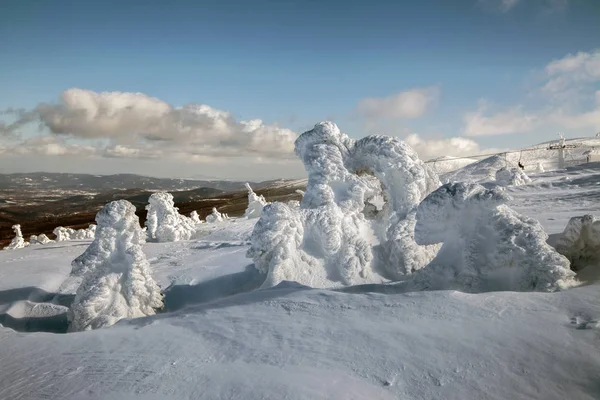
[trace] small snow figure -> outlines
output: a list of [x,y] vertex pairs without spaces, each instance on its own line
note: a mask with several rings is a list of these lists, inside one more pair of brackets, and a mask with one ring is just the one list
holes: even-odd
[[202,222],[199,217],[199,214],[195,210],[191,212],[190,215],[191,220],[196,224],[198,224],[202,223]]
[[431,263],[417,273],[413,282],[420,289],[452,289],[470,292],[509,290],[516,291],[552,291],[576,285],[574,274],[569,268],[569,261],[545,242],[548,238],[538,221],[521,215],[503,204],[511,199],[501,188],[487,189],[477,184],[454,183],[444,185],[424,199],[418,207],[416,217],[415,236],[416,242],[423,245],[443,243],[442,247]]
[[206,217],[206,221],[207,223],[211,223],[222,222],[224,219],[223,215],[217,211],[216,207],[214,207],[213,206],[212,213]]
[[268,204],[262,195],[257,195],[252,189],[247,182],[245,185],[248,191],[248,205],[246,210],[244,216],[249,219],[254,218],[259,218],[265,205]]
[[189,218],[179,214],[178,208],[174,206],[173,196],[169,193],[165,192],[158,192],[151,195],[149,199],[149,204],[145,207],[148,212],[146,222],[148,239],[159,242],[173,242],[183,240],[188,240],[193,236],[196,231],[196,224]]
[[136,208],[126,200],[119,200],[107,204],[96,216],[98,228],[94,241],[82,256],[90,257],[90,264],[77,291],[74,301],[68,313],[68,318],[70,322],[69,331],[81,331],[111,326],[122,318],[134,318],[152,315],[163,306],[160,289],[151,276],[149,264],[141,248],[145,241],[145,235],[139,224],[139,219],[135,214]]
[[15,236],[12,240],[10,244],[3,249],[7,250],[14,250],[23,248],[29,246],[30,243],[25,241],[22,234],[21,228],[22,227],[18,224],[12,226],[12,228],[15,234]]

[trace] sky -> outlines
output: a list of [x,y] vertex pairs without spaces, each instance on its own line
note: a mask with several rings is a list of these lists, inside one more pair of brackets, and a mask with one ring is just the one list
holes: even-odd
[[163,177],[250,180],[304,177],[305,171],[293,152],[295,138],[322,120],[333,120],[349,137],[358,138],[371,134],[385,134],[405,140],[424,160],[442,156],[465,156],[517,148],[556,139],[559,132],[566,137],[594,136],[600,129],[600,0],[453,0],[389,1],[277,0],[65,1],[4,0],[0,17],[0,147],[0,173],[44,171],[104,174],[131,173]]

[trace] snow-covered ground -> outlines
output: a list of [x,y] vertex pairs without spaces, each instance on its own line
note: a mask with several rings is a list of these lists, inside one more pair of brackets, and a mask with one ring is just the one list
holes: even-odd
[[[0,252],[0,379],[0,399],[447,399],[600,399],[600,274],[587,274],[584,285],[557,293],[495,292],[468,294],[456,291],[408,292],[400,285],[372,284],[330,290],[314,289],[285,281],[272,288],[259,289],[265,279],[245,256],[256,219],[232,219],[210,224],[200,224],[198,239],[168,243],[146,243],[143,249],[151,266],[153,277],[164,290],[164,312],[148,317],[121,321],[109,328],[66,334],[66,313],[76,289],[63,286],[71,270],[71,261],[84,252],[90,240],[75,240]],[[532,183],[505,189],[513,198],[510,208],[537,219],[551,236],[562,231],[571,217],[586,214],[600,215],[600,164],[588,164],[562,171],[531,174]]]

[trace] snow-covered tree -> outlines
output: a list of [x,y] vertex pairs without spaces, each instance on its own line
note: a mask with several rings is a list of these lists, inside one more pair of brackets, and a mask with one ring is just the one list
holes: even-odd
[[262,195],[257,195],[252,189],[247,182],[245,185],[248,191],[248,205],[243,216],[249,219],[254,218],[259,218],[265,205],[269,204]]
[[196,210],[195,210],[191,212],[190,215],[191,220],[196,224],[199,224],[203,222],[200,220],[199,215]]
[[526,175],[524,171],[519,168],[513,168],[509,169],[505,167],[496,171],[495,178],[497,183],[502,186],[519,186],[531,183],[531,179]]
[[126,200],[119,200],[107,204],[96,216],[97,230],[94,241],[82,256],[78,257],[80,265],[87,265],[83,279],[78,289],[73,303],[69,311],[70,331],[82,331],[110,326],[124,318],[133,318],[153,315],[157,309],[162,308],[162,296],[158,286],[151,276],[149,264],[142,250],[142,246],[145,242],[145,235],[139,224],[139,219],[135,214],[136,208]]
[[444,185],[424,199],[418,207],[416,215],[415,237],[417,242],[424,245],[443,243],[442,247],[433,261],[414,276],[413,284],[419,289],[453,289],[470,292],[507,290],[520,291],[552,291],[577,284],[569,267],[569,261],[546,243],[548,236],[537,221],[519,214],[504,204],[511,199],[502,188],[487,189],[478,184],[454,183]]
[[256,267],[267,274],[266,287],[292,277],[298,282],[313,286],[348,285],[368,281],[374,271],[392,280],[422,267],[434,257],[438,246],[420,246],[415,243],[412,230],[415,208],[426,195],[440,185],[437,175],[423,163],[407,144],[395,138],[380,136],[369,136],[357,141],[340,132],[337,126],[330,122],[322,122],[296,139],[295,152],[304,164],[309,176],[307,187],[299,206],[291,202],[287,204],[275,203],[264,207],[263,212],[253,231],[248,257],[253,258]]
[[30,238],[30,243],[33,244],[39,244],[43,245],[45,244],[54,243],[55,241],[50,239],[43,233],[39,235],[31,235]]
[[206,221],[207,223],[211,223],[222,222],[224,219],[224,215],[217,211],[216,207],[213,207],[212,211],[213,212],[206,217]]
[[23,248],[29,246],[30,243],[25,241],[22,234],[21,227],[19,224],[14,224],[12,228],[15,234],[15,236],[11,241],[11,243],[7,246],[3,248],[6,250],[14,250]]
[[590,265],[600,265],[600,219],[592,215],[585,215],[571,218],[563,232],[557,236],[555,243],[555,247],[557,251],[567,257],[571,263],[571,268],[576,271],[585,268]]
[[56,237],[56,241],[59,242],[72,240],[76,233],[77,232],[73,229],[60,226],[58,227],[54,228],[53,233]]
[[151,195],[149,199],[149,203],[146,207],[147,213],[147,217],[146,222],[148,239],[159,242],[172,242],[190,239],[196,231],[196,224],[192,219],[180,214],[174,204],[173,196],[169,193],[165,192],[158,192]]

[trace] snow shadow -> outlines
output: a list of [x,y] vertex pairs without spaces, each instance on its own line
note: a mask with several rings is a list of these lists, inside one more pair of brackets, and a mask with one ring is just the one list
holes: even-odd
[[15,318],[8,314],[0,314],[0,324],[5,327],[12,329],[18,332],[29,332],[66,333],[69,325],[67,318],[67,312],[55,315],[43,317],[33,317]]
[[193,285],[174,285],[165,289],[163,301],[165,312],[170,312],[178,310],[186,306],[191,305],[209,302],[230,296],[255,290],[259,288],[265,280],[265,275],[261,274],[252,264],[246,267],[244,271],[228,275],[222,276]]
[[35,287],[22,287],[24,288],[7,289],[9,290],[0,291],[0,305],[14,303],[20,301],[28,301],[38,303],[50,303],[67,307],[69,308],[74,299],[75,295],[71,294],[49,293],[42,289]]

